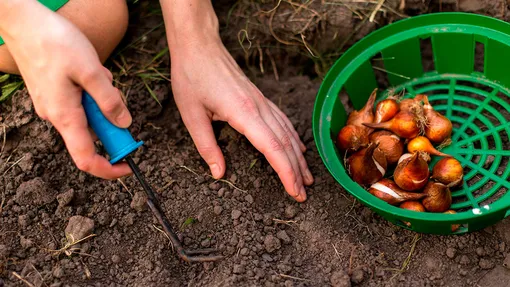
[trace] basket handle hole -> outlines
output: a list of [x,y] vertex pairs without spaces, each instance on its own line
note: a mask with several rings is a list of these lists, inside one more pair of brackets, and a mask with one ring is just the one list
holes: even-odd
[[475,71],[483,73],[484,72],[485,54],[485,46],[483,43],[479,42],[475,42],[475,50],[474,69]]

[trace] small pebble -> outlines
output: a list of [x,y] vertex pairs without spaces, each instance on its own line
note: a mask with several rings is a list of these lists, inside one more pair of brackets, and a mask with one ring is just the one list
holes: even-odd
[[492,269],[494,267],[494,263],[491,261],[487,259],[483,258],[481,260],[480,258],[479,264],[480,268],[485,270],[490,269]]
[[478,247],[477,249],[476,247],[476,253],[479,257],[483,257],[485,255],[485,251],[482,247]]
[[58,206],[60,207],[64,207],[70,204],[74,197],[74,189],[70,189],[65,192],[58,195],[57,196]]
[[201,242],[201,246],[205,248],[206,248],[210,247],[211,243],[211,241],[208,237],[208,239],[206,239]]
[[115,254],[115,255],[112,256],[112,262],[115,264],[119,263],[121,259],[120,260],[120,256],[119,256]]
[[238,210],[233,210],[231,216],[233,217],[231,218],[235,220],[240,218],[242,214],[242,212]]
[[297,208],[293,205],[290,205],[286,207],[285,212],[285,216],[287,219],[291,219],[295,217],[296,216],[298,212]]
[[330,282],[333,287],[350,287],[351,285],[351,281],[348,274],[344,271],[342,271],[344,270],[334,271],[330,278]]
[[136,192],[134,195],[130,205],[131,208],[135,210],[140,212],[145,210],[147,209],[147,205],[146,202],[147,198],[145,194],[141,192]]
[[234,265],[233,269],[233,273],[236,274],[240,274],[244,273],[244,269],[243,265],[235,264],[237,265]]
[[468,256],[466,255],[462,255],[460,260],[460,264],[464,265],[468,265],[470,262],[470,260]]
[[222,206],[215,206],[213,210],[213,211],[216,215],[220,215],[221,214],[223,210]]
[[280,240],[272,235],[267,235],[264,240],[264,244],[265,248],[268,253],[271,253],[281,248],[281,244]]
[[218,196],[221,197],[223,197],[226,191],[226,189],[224,188],[220,188],[218,192]]
[[253,199],[252,195],[248,195],[250,194],[246,195],[244,199],[246,199],[244,200],[250,204],[253,204],[254,202],[254,197]]
[[446,254],[448,258],[453,259],[455,257],[456,253],[456,249],[454,248],[450,248],[452,247],[448,248],[446,251]]
[[262,259],[263,259],[268,262],[272,262],[273,260],[271,256],[269,254],[265,253],[263,254],[262,255]]
[[277,238],[281,239],[285,244],[289,244],[291,243],[291,239],[290,238],[286,232],[285,230],[280,230],[277,234]]
[[66,236],[75,242],[82,239],[91,234],[94,228],[94,221],[89,218],[77,215],[71,217],[65,231]]
[[358,268],[358,269],[353,270],[351,277],[351,282],[355,284],[359,284],[363,282],[364,278],[364,273],[362,269]]
[[53,271],[52,273],[55,278],[62,278],[64,275],[65,274],[63,268],[60,266],[56,266]]

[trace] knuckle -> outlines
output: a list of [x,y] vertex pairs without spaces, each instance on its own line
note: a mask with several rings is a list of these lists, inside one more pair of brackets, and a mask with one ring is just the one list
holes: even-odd
[[116,96],[112,95],[111,94],[101,105],[101,107],[104,113],[112,113],[120,111],[120,110],[122,107],[122,102],[120,98]]
[[101,71],[96,68],[87,68],[89,69],[84,69],[81,73],[81,82],[86,86],[91,83],[92,83],[97,80],[100,76]]
[[280,141],[283,146],[284,149],[287,150],[292,150],[293,148],[292,142],[290,136],[287,134],[285,134],[281,139]]
[[276,138],[275,137],[271,137],[269,141],[269,146],[271,151],[275,152],[283,150],[283,146],[281,142]]
[[81,158],[83,159],[77,159],[76,158],[75,163],[78,169],[83,171],[88,172],[91,170],[92,165],[90,159],[85,159]]
[[240,110],[242,113],[246,113],[250,114],[256,111],[257,111],[257,105],[255,101],[250,97],[242,97],[240,100]]

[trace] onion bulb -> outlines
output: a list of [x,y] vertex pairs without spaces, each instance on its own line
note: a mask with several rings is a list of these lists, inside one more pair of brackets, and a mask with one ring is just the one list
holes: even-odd
[[432,170],[432,178],[450,187],[455,187],[462,183],[463,177],[463,168],[459,161],[452,157],[446,157],[438,161]]
[[411,139],[419,135],[420,129],[415,119],[415,116],[410,112],[405,112],[401,111],[390,120],[386,122],[378,123],[367,123],[369,122],[362,123],[366,126],[375,129],[383,129],[388,130],[394,133],[399,137],[407,139]]
[[394,172],[394,180],[397,185],[401,188],[407,191],[417,191],[423,188],[427,184],[429,176],[429,168],[427,162],[419,153],[415,153],[411,156],[403,155],[407,157],[399,162]]
[[430,141],[438,144],[442,142],[451,137],[452,129],[452,125],[451,121],[440,113],[434,110],[430,104],[426,96],[423,98],[424,104],[423,108],[427,123],[425,127],[425,135]]
[[352,150],[357,151],[359,148],[368,146],[369,140],[368,135],[363,127],[352,125],[348,125],[343,127],[339,133],[337,137],[337,147],[342,150]]
[[[424,206],[418,201],[405,201],[407,202],[403,202],[399,207],[405,209],[420,212],[424,212],[426,211]],[[424,196],[426,195],[422,194],[420,194]]]
[[399,104],[399,109],[402,111],[411,111],[411,107],[415,106],[417,104],[421,106],[420,103],[423,99],[424,95],[420,94],[418,94],[413,98],[409,98],[401,100]]
[[377,89],[375,89],[370,96],[367,102],[363,108],[359,110],[351,112],[347,120],[346,125],[353,125],[362,127],[366,129],[368,133],[373,131],[362,124],[366,122],[371,123],[373,123],[374,119],[374,117],[373,108],[377,93],[376,94]]
[[419,200],[425,197],[426,195],[419,193],[407,192],[398,187],[395,182],[389,179],[384,178],[376,183],[372,184],[369,190],[370,193],[380,199],[392,205],[397,205],[405,201],[410,200]]
[[[405,202],[404,202],[399,206],[400,208],[418,212],[424,212],[426,211],[423,205],[418,201],[407,201]],[[411,223],[406,221],[402,221],[409,227],[411,227]]]
[[378,148],[384,153],[388,166],[396,164],[402,155],[404,151],[404,144],[402,140],[396,135],[391,132],[387,131],[378,131],[371,134],[369,138],[371,143],[379,144]]
[[426,186],[423,192],[427,196],[422,202],[426,210],[430,212],[444,212],[450,209],[452,202],[452,198],[451,193],[448,187],[441,183],[430,181]]
[[374,123],[379,123],[388,121],[396,115],[399,111],[399,105],[395,99],[388,98],[379,102],[376,106],[375,111],[375,118]]
[[430,154],[433,155],[446,157],[450,157],[450,155],[441,152],[436,149],[429,140],[429,139],[423,136],[419,136],[415,138],[408,142],[407,147],[408,151],[412,153],[417,152],[425,152]]
[[375,183],[384,177],[387,167],[386,159],[384,153],[379,149],[377,144],[370,144],[368,147],[360,150],[355,153],[348,158],[346,164],[351,178],[360,185],[365,186]]

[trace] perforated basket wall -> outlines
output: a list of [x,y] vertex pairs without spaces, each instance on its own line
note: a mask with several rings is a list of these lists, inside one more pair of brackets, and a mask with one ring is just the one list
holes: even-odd
[[[317,147],[325,165],[337,181],[349,192],[364,204],[388,220],[400,226],[424,233],[452,234],[452,225],[462,224],[455,233],[464,233],[484,228],[497,222],[510,214],[509,169],[510,145],[509,140],[510,126],[510,24],[499,20],[479,15],[459,13],[439,13],[419,16],[394,23],[376,31],[355,44],[338,60],[325,77],[316,99],[313,118],[313,129]],[[381,88],[378,100],[385,98],[387,88],[397,93],[404,91],[407,97],[413,97],[417,94],[427,94],[432,105],[451,120],[454,126],[451,145],[442,150],[458,159],[464,167],[464,186],[452,193],[454,201],[452,207],[458,214],[421,213],[400,209],[374,197],[350,178],[343,165],[343,156],[335,146],[334,142],[337,134],[345,124],[347,113],[338,96],[342,93],[347,94],[355,109],[361,108],[375,87]],[[433,158],[431,168],[436,163],[439,158]],[[411,222],[411,228],[402,223]]]

